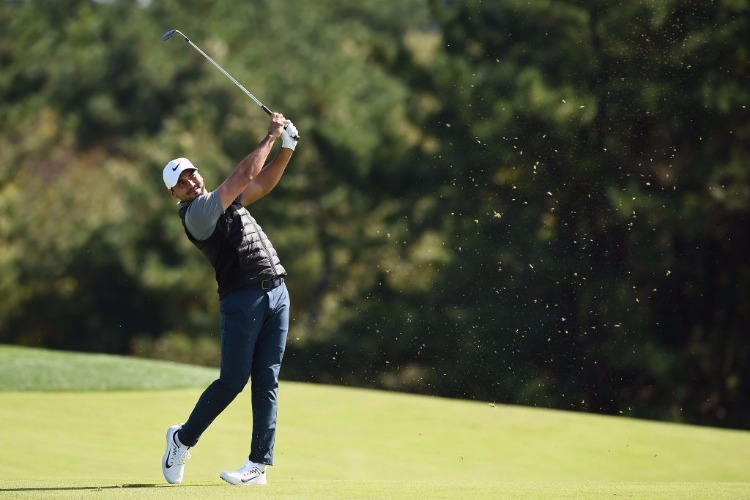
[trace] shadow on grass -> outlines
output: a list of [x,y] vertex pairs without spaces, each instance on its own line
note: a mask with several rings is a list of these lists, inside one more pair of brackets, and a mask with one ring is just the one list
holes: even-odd
[[[128,488],[167,488],[174,487],[173,485],[163,484],[147,484],[133,483],[131,484],[114,485],[104,486],[83,486],[73,487],[63,486],[55,487],[51,486],[43,487],[36,487],[32,486],[26,487],[4,488],[0,487],[0,493],[7,492],[22,492],[45,491],[87,491],[108,490],[112,490]],[[194,487],[201,487],[204,485],[180,485],[179,488]]]

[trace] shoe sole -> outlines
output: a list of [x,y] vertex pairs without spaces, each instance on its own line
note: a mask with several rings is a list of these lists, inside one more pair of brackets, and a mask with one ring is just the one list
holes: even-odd
[[266,485],[267,483],[265,474],[259,477],[247,482],[242,482],[241,479],[238,483],[226,473],[222,472],[220,475],[220,478],[229,484],[237,486],[245,486],[262,485]]

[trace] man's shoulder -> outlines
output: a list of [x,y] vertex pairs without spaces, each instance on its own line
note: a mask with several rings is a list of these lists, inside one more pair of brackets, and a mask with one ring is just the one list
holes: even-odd
[[194,237],[200,240],[207,238],[213,231],[217,221],[224,211],[221,205],[218,194],[214,191],[202,195],[190,202],[186,202],[180,205],[180,212],[185,221],[187,228]]
[[215,190],[201,195],[189,202],[180,202],[178,205],[180,210],[190,210],[190,212],[208,210],[215,208],[214,205],[220,204],[218,193]]

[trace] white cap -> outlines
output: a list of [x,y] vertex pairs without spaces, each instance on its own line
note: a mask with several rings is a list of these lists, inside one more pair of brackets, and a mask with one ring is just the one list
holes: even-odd
[[163,180],[168,190],[172,188],[177,184],[180,175],[183,171],[192,169],[197,171],[197,169],[187,158],[178,158],[170,161],[165,167],[163,171]]

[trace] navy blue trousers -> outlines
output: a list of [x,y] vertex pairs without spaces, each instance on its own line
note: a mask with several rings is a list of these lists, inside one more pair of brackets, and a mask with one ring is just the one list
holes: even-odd
[[179,429],[178,438],[185,446],[195,446],[202,434],[214,420],[242,391],[250,379],[253,423],[249,459],[256,463],[272,465],[276,431],[278,384],[279,374],[288,334],[290,301],[286,285],[282,284],[274,289],[265,291],[258,288],[249,288],[231,292],[220,300],[221,324],[221,365],[219,378],[209,385],[202,394],[185,424]]

